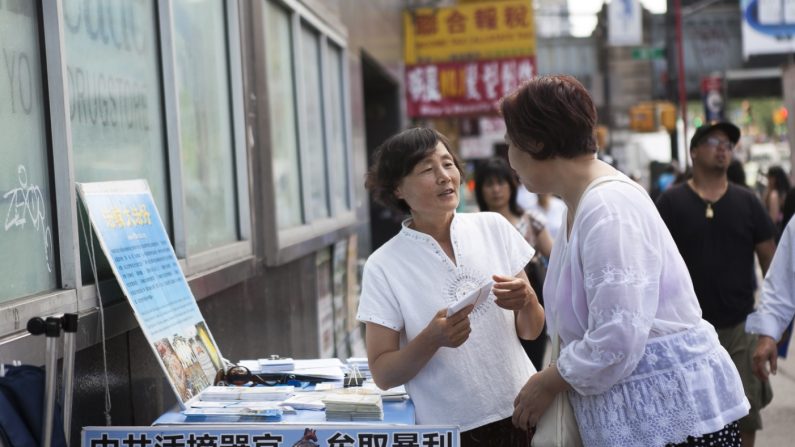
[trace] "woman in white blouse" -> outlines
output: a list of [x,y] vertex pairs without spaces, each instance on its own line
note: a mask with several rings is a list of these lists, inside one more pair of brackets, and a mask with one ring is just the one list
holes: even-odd
[[[410,214],[399,233],[370,255],[365,265],[357,319],[365,323],[368,361],[375,382],[382,390],[404,384],[413,400],[418,424],[449,424],[461,426],[461,446],[486,444],[511,446],[527,444],[527,433],[512,426],[513,399],[527,379],[535,370],[521,348],[517,336],[527,339],[536,338],[543,327],[543,311],[522,269],[535,253],[510,223],[496,213],[456,214],[462,172],[444,136],[431,129],[410,129],[388,139],[378,150],[365,184],[376,199],[385,205]],[[491,296],[475,307],[471,305],[448,317],[446,307],[490,280],[494,282]]]
[[536,77],[502,100],[501,111],[506,123],[510,163],[530,192],[558,194],[569,207],[565,224],[554,243],[544,288],[547,323],[550,333],[558,332],[562,348],[557,363],[532,376],[516,398],[513,422],[518,427],[533,427],[558,393],[567,391],[585,446],[641,446],[694,445],[740,446],[736,421],[750,409],[738,374],[727,352],[720,346],[714,328],[701,318],[701,313],[686,266],[655,207],[644,190],[609,165],[597,160],[594,132],[596,112],[587,90],[575,79],[566,75]]

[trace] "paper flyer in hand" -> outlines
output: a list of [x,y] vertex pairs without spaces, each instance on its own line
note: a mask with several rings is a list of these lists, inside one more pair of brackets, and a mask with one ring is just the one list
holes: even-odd
[[488,297],[494,282],[490,280],[484,284],[468,293],[468,294],[448,307],[447,314],[448,318],[468,305],[473,304],[476,306],[485,301]]

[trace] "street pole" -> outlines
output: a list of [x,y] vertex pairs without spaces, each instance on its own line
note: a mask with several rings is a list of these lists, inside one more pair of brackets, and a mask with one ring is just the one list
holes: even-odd
[[681,0],[674,0],[675,30],[677,65],[678,90],[680,107],[683,123],[683,131],[682,140],[686,145],[687,133],[687,107],[686,98],[685,79],[684,75],[685,71],[684,62],[682,42],[683,38],[682,33],[682,23]]

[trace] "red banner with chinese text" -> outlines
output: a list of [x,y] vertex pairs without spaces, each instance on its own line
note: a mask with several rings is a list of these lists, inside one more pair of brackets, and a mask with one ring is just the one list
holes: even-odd
[[529,79],[536,74],[535,56],[513,58],[411,65],[406,67],[405,76],[407,110],[409,117],[439,117],[489,114],[498,112],[498,99],[514,90],[520,83]]

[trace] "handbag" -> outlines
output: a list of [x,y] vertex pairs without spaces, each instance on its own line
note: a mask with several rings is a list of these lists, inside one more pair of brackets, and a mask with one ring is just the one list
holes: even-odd
[[[569,401],[567,392],[558,394],[537,423],[535,432],[531,441],[531,447],[579,447],[583,446],[573,409]],[[560,342],[559,337],[556,332],[553,336],[553,349],[551,355],[552,363],[556,363],[560,350]]]

